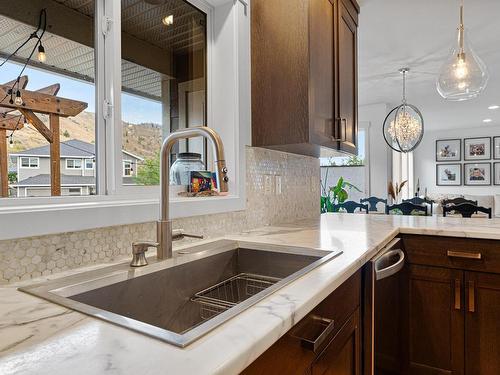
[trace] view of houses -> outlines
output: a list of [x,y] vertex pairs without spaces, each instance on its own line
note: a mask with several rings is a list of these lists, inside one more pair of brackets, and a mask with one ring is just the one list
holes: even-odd
[[[10,174],[15,177],[9,185],[10,197],[31,197],[50,196],[50,150],[48,145],[16,152],[10,154]],[[70,196],[93,195],[96,191],[95,144],[73,139],[61,143],[61,194]],[[123,164],[122,176],[124,185],[136,184],[135,178],[138,170],[137,165],[145,159],[124,150],[122,154]]]

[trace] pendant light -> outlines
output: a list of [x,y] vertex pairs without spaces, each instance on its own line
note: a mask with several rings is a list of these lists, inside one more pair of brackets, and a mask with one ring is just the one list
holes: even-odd
[[422,115],[418,108],[411,104],[407,103],[406,96],[406,75],[410,69],[408,68],[403,68],[398,71],[403,75],[402,104],[391,110],[384,120],[383,129],[383,133],[385,141],[389,147],[395,151],[405,153],[413,151],[419,144],[423,138],[424,128],[424,123]]
[[464,10],[463,1],[460,7],[460,17],[458,31],[457,43],[453,48],[441,69],[437,82],[437,89],[440,95],[444,98],[451,101],[459,101],[468,100],[477,97],[486,88],[489,77],[486,65],[473,50],[469,42],[464,25],[463,8]]

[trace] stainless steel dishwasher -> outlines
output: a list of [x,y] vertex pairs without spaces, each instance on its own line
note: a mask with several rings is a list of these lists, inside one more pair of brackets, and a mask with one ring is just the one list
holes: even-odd
[[364,318],[363,343],[364,349],[364,375],[388,375],[399,374],[401,370],[403,354],[401,348],[403,347],[401,330],[402,330],[403,303],[405,286],[404,266],[405,262],[405,254],[402,248],[402,240],[396,237],[365,265],[363,272],[364,296],[363,306]]

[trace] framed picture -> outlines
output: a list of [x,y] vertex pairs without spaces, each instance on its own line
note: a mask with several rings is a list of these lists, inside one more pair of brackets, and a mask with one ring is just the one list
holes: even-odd
[[494,185],[500,185],[500,162],[497,162],[493,164],[494,174]]
[[464,160],[468,161],[477,160],[491,160],[491,137],[482,137],[480,138],[464,138]]
[[453,161],[461,161],[461,139],[444,139],[442,140],[436,140],[436,161],[440,162]]
[[491,163],[464,163],[464,184],[471,186],[478,186],[491,185]]
[[461,164],[436,164],[436,186],[462,186],[462,169]]
[[500,136],[497,136],[493,138],[493,158],[498,160],[499,158],[500,160]]

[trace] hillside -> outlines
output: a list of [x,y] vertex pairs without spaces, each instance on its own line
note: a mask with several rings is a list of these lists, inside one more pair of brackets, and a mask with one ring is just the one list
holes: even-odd
[[[162,129],[160,125],[151,123],[141,124],[134,124],[123,122],[123,149],[146,159],[153,156],[160,150]],[[62,142],[72,139],[77,139],[94,144],[95,138],[95,114],[90,112],[82,112],[77,116],[70,118],[61,118],[61,140]],[[15,132],[13,136],[14,146],[8,150],[14,152],[20,151],[48,144],[47,141],[31,126],[25,126],[24,128]],[[48,126],[48,116],[39,115],[43,122]]]

